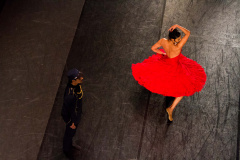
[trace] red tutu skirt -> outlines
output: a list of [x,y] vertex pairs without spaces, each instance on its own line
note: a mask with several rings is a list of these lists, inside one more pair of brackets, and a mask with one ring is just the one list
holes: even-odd
[[[132,64],[132,73],[136,81],[150,91],[154,93],[160,94],[166,96],[176,97],[185,96],[190,96],[197,92],[201,91],[205,84],[206,80],[206,74],[203,68],[196,62],[186,57],[180,53],[177,57],[171,58],[165,55],[166,56],[159,54],[155,54],[147,59],[145,59],[142,63]],[[165,50],[159,49],[163,52]]]

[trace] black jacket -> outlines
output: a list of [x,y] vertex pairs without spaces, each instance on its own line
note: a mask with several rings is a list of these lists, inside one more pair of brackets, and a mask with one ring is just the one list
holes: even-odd
[[80,122],[82,110],[82,100],[83,92],[81,88],[81,85],[73,86],[70,84],[68,84],[65,90],[63,106],[62,105],[62,110],[61,114],[63,118],[63,120],[67,123],[71,123],[69,122],[76,124],[76,125]]

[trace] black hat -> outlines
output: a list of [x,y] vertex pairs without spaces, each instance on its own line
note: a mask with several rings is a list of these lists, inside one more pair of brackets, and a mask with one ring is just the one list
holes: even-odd
[[81,72],[75,68],[70,70],[69,70],[67,74],[69,80],[74,80],[78,78],[83,77],[83,76],[82,72]]

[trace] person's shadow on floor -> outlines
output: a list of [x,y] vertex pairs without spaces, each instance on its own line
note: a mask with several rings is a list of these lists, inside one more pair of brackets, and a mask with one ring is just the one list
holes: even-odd
[[[173,102],[175,98],[176,97],[165,97],[165,98],[162,109],[161,108],[161,113],[164,113],[165,117],[164,115],[164,121],[165,125],[163,129],[163,135],[166,136],[169,126],[172,124],[172,120],[171,122],[168,118],[168,116],[166,111],[166,107],[167,109]],[[166,116],[166,120],[165,118]]]

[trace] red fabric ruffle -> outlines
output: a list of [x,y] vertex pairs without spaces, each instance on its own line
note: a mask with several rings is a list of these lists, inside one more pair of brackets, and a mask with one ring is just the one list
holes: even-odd
[[[138,83],[143,86],[150,91],[154,93],[160,94],[166,96],[178,97],[183,96],[190,96],[197,92],[201,91],[205,84],[207,76],[203,68],[196,62],[186,57],[180,53],[177,57],[171,58],[167,58],[169,57],[159,54],[155,54],[144,60],[142,63],[132,64],[132,72],[133,76]],[[161,48],[160,50],[164,52]]]

